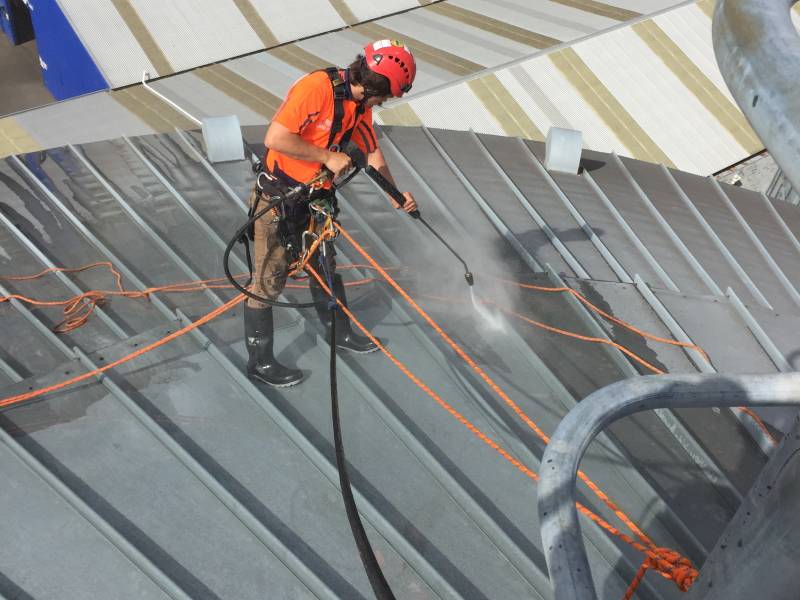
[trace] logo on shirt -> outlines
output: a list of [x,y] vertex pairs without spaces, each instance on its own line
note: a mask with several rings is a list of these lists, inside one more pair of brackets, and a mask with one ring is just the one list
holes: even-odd
[[330,131],[332,124],[332,119],[320,120],[316,125],[315,129],[319,131]]

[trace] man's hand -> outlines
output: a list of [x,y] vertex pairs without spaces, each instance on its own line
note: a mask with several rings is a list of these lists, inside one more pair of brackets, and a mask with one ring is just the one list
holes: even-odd
[[[417,204],[411,192],[402,192],[405,199],[405,204],[401,207],[405,212],[410,213],[418,209]],[[389,196],[390,201],[391,201],[395,208],[399,209],[401,208],[400,204],[390,197]]]
[[340,176],[352,168],[352,159],[346,154],[342,152],[328,152],[328,156],[324,163],[324,164],[333,174],[335,179]]

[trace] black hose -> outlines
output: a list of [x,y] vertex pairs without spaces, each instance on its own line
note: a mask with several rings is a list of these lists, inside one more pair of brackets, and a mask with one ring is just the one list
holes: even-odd
[[264,208],[260,210],[250,217],[244,225],[238,229],[227,245],[223,257],[223,268],[226,276],[230,282],[237,290],[250,298],[268,305],[273,306],[299,309],[302,308],[310,308],[318,305],[322,306],[325,302],[286,302],[275,300],[260,296],[245,288],[252,280],[252,266],[249,247],[249,243],[245,242],[248,268],[250,272],[250,277],[244,286],[239,283],[232,274],[230,270],[230,255],[236,243],[244,236],[246,236],[246,232],[252,224],[283,201],[285,198],[279,198],[270,203]]
[[358,512],[349,478],[343,444],[339,411],[336,369],[336,310],[335,305],[331,309],[330,352],[330,378],[331,408],[335,451],[340,483],[340,488],[352,534],[369,581],[377,600],[396,600],[379,565],[366,533]]

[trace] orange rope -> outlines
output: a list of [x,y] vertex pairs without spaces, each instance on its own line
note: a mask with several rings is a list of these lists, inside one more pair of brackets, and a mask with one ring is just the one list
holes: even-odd
[[[17,294],[10,294],[6,296],[0,296],[0,303],[16,300],[32,306],[47,307],[63,307],[63,314],[65,318],[53,327],[54,333],[66,333],[82,326],[89,320],[96,307],[103,306],[111,297],[123,297],[131,299],[149,299],[153,293],[190,293],[211,289],[230,290],[235,288],[229,284],[219,284],[219,282],[228,281],[226,277],[169,284],[162,286],[150,287],[140,291],[129,291],[124,288],[121,275],[110,262],[103,261],[76,268],[47,268],[33,275],[13,276],[0,276],[0,280],[13,281],[30,281],[55,272],[73,273],[82,272],[95,267],[107,267],[114,277],[116,285],[116,290],[91,290],[65,300],[40,300]],[[374,277],[345,283],[345,287],[358,287],[377,281]],[[307,285],[288,284],[286,288],[297,289],[307,289]],[[248,274],[238,274],[235,278],[240,279],[248,276]]]
[[153,343],[102,367],[67,380],[47,387],[10,397],[0,400],[0,409],[38,397],[45,394],[60,390],[74,384],[99,375],[115,367],[130,361],[148,352],[166,344],[212,320],[218,316],[226,312],[244,300],[245,296],[241,293],[221,306],[213,310],[194,322]]
[[[577,475],[617,517],[633,532],[640,542],[624,534],[582,504],[576,503],[578,510],[596,524],[647,555],[624,599],[629,600],[647,571],[653,569],[666,578],[671,579],[685,592],[698,575],[688,560],[672,550],[657,547],[631,519],[581,470]],[[35,275],[0,278],[13,281],[31,280],[53,271],[80,272],[98,266],[106,266],[115,276],[117,291],[90,291],[65,301],[37,301],[16,294],[0,298],[0,303],[12,298],[40,306],[64,306],[65,320],[55,327],[58,332],[69,331],[84,324],[95,308],[111,296],[142,298],[156,292],[192,292],[207,289],[231,289],[231,285],[213,285],[224,278],[174,284],[133,292],[124,290],[121,276],[109,262],[101,262],[74,269],[49,268]],[[457,344],[408,295],[366,252],[339,224],[334,225],[367,260],[370,265],[345,265],[341,268],[373,269],[381,274],[449,345],[545,444],[550,439]],[[419,379],[371,335],[349,310],[340,303],[341,308],[351,319],[407,377],[478,438],[532,480],[538,481],[539,476],[523,464],[459,413]],[[243,300],[245,296],[239,295],[199,320],[152,344],[101,368],[49,387],[0,400],[0,408],[26,401],[93,377],[167,343],[222,314]],[[707,354],[697,346],[663,338],[645,332],[601,310],[571,288],[552,288],[505,281],[524,288],[548,292],[566,292],[572,294],[597,314],[646,338],[659,342],[695,349],[708,359]],[[547,325],[505,308],[493,302],[484,302],[493,304],[503,312],[543,329],[580,340],[611,345],[658,375],[663,372],[623,346],[607,339],[585,336]],[[318,274],[311,266],[301,262],[294,271],[303,267],[315,277],[327,292],[327,287]],[[310,248],[309,255],[333,232],[326,229]],[[755,419],[767,434],[772,435],[750,409],[740,409]],[[347,285],[363,285],[377,280],[365,279]],[[288,285],[296,289],[304,289],[304,285]]]
[[[461,347],[448,336],[444,331],[391,277],[355,240],[340,224],[336,223],[336,227],[340,232],[351,244],[418,313],[442,338],[478,375],[503,401],[514,413],[547,444],[550,438],[536,424],[464,351]],[[622,510],[616,503],[612,500],[583,472],[579,470],[577,475],[617,517],[639,538],[646,548],[639,546],[639,550],[646,550],[658,559],[655,567],[664,577],[672,578],[671,573],[663,569],[670,564],[668,556],[662,554],[658,548],[644,533]],[[620,535],[615,529],[606,527],[606,529]],[[621,537],[630,543],[630,538]],[[594,521],[599,523],[599,517],[597,517]],[[492,442],[492,448],[498,445]],[[462,416],[459,421],[466,421]]]
[[[348,317],[379,349],[399,370],[449,414],[466,428],[477,438],[497,453],[528,478],[535,482],[540,481],[540,476],[517,459],[465,417],[421,380],[404,364],[387,349],[358,319],[342,302],[337,299],[338,306]],[[598,486],[586,478],[589,486],[615,513],[620,518],[628,524],[645,543],[641,543],[620,531],[580,502],[575,502],[578,511],[599,526],[645,554],[658,567],[654,567],[664,577],[673,580],[671,555],[657,552],[658,548],[625,515]],[[320,276],[310,265],[305,267],[317,280],[326,293],[330,294],[330,290]],[[683,561],[688,561],[677,553],[669,551]]]
[[594,312],[604,318],[629,330],[645,338],[662,343],[673,345],[695,350],[701,354],[704,358],[710,362],[708,355],[701,347],[693,344],[660,337],[637,328],[631,324],[624,321],[607,313],[589,301],[585,296],[569,287],[548,287],[511,281],[503,279],[495,278],[496,280],[525,289],[530,289],[543,292],[552,293],[559,292],[568,293],[572,295]]

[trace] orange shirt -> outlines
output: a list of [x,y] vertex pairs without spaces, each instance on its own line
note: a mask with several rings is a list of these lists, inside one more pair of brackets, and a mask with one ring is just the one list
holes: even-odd
[[[290,132],[300,135],[302,139],[318,147],[327,147],[334,111],[334,100],[333,87],[325,71],[311,73],[301,78],[293,86],[272,120],[284,125]],[[267,155],[266,166],[273,173],[280,171],[299,182],[309,181],[318,173],[322,165],[320,163],[298,160],[270,149]],[[377,149],[377,139],[372,124],[372,109],[368,106],[361,116],[351,139],[366,155]],[[346,131],[353,127],[356,119],[357,102],[345,99],[343,103],[344,115],[341,131],[334,140],[334,144],[338,143]]]

